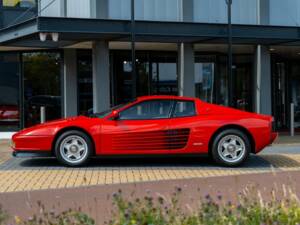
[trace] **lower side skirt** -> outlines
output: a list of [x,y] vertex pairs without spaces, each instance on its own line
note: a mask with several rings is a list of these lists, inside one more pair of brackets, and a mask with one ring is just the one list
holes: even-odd
[[13,157],[20,158],[37,158],[50,157],[54,157],[50,151],[15,151],[12,153]]
[[[182,153],[178,154],[131,154],[105,155],[98,155],[90,157],[92,158],[98,158],[102,159],[109,158],[107,159],[114,158],[118,159],[135,158],[164,158],[181,157],[208,156],[208,154],[206,153],[193,153],[187,154]],[[56,157],[49,151],[15,151],[12,153],[13,157],[20,158],[39,158]]]

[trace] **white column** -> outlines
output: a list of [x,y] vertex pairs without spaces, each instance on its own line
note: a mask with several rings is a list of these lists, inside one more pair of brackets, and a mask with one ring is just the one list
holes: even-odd
[[71,116],[75,116],[78,114],[77,95],[77,58],[76,49],[64,49],[64,62],[63,71],[64,69],[63,76],[63,98],[64,116],[67,117]]
[[93,53],[93,111],[96,112],[100,112],[106,110],[110,108],[110,86],[109,63],[109,46],[108,42],[102,41],[94,41],[93,44],[92,55]]
[[177,93],[181,96],[185,96],[194,97],[195,95],[195,79],[194,58],[194,53],[193,44],[186,44],[182,43],[178,45],[178,87],[179,93]]
[[[194,55],[194,48],[193,44],[185,43],[180,43],[178,46],[178,94],[181,96],[187,96],[194,97],[195,95],[195,75],[194,60],[195,62]],[[192,0],[182,0],[181,3],[181,16],[180,20],[186,22],[192,22],[194,18],[193,17],[193,7],[194,1]]]

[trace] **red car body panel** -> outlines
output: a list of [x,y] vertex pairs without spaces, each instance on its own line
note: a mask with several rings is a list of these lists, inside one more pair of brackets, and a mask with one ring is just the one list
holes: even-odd
[[132,102],[117,111],[122,111],[127,108],[144,101],[155,99],[168,99],[177,100],[194,101],[196,106],[196,115],[188,117],[161,119],[139,120],[112,120],[113,113],[101,119],[82,116],[52,121],[23,130],[15,134],[12,139],[14,143],[13,147],[14,151],[52,151],[57,137],[60,133],[67,129],[79,129],[87,133],[93,139],[95,150],[95,155],[106,155],[153,154],[179,154],[202,153],[208,153],[210,143],[214,135],[221,129],[228,127],[237,127],[244,130],[248,135],[253,143],[253,153],[257,153],[276,139],[277,133],[272,132],[272,117],[269,116],[246,112],[230,108],[206,103],[195,98],[191,98],[171,96],[148,96],[139,98],[134,102]]

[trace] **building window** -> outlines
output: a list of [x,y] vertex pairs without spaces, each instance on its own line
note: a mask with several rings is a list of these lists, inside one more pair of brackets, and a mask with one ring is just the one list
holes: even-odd
[[213,103],[214,83],[214,77],[215,63],[211,62],[204,63],[200,63],[196,62],[195,65],[195,96],[206,102]]
[[159,58],[159,59],[152,62],[152,77],[151,94],[166,95],[177,95],[178,90],[177,83],[177,68],[176,57],[171,58],[167,57],[166,58],[162,57]]
[[[177,95],[178,91],[177,82],[177,52],[160,52],[150,51],[152,52],[136,51],[136,64],[137,86],[137,96],[152,95]],[[113,80],[113,86],[114,104],[119,104],[130,101],[132,98],[132,76],[131,72],[132,68],[131,63],[131,56],[129,51],[114,51],[113,54],[112,74]]]
[[3,6],[6,7],[17,7],[28,8],[35,7],[36,5],[36,0],[3,0]]
[[56,119],[61,118],[61,110],[62,112],[61,103],[61,55],[56,52],[35,52],[31,53],[23,53],[23,63],[24,73],[23,77],[24,93],[24,117],[25,127],[29,127],[36,124],[40,123],[40,111],[41,107],[45,107],[46,111],[46,120],[48,121]]
[[86,115],[92,112],[93,110],[93,98],[92,71],[92,55],[91,51],[87,51],[81,50],[83,51],[78,51],[77,63],[78,67],[78,102],[79,114],[82,115]]
[[20,122],[19,99],[19,78],[20,80],[19,54],[1,53],[0,56],[0,116],[0,131],[14,131],[20,129]]

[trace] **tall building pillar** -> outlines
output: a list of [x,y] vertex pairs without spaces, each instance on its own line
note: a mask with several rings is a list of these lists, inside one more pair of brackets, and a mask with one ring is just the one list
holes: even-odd
[[92,52],[93,60],[93,111],[96,112],[100,112],[106,110],[110,108],[110,86],[109,63],[109,46],[108,42],[104,41],[97,41],[93,42]]
[[63,113],[65,117],[75,116],[78,114],[77,95],[77,58],[76,49],[64,49],[64,55],[63,76]]
[[[187,96],[194,97],[195,95],[195,77],[194,79],[195,74],[194,61],[195,61],[194,48],[193,44],[187,43],[180,43],[178,46],[178,94],[181,96]],[[181,21],[188,22],[192,22],[194,18],[193,14],[193,0],[185,0],[183,1],[182,2],[182,8]]]
[[270,54],[269,49],[267,46],[263,46],[259,45],[256,47],[255,58],[255,66],[256,76],[254,80],[256,81],[255,84],[255,109],[257,113],[259,113],[271,115],[272,113],[272,106],[271,83],[271,58]]
[[195,58],[194,53],[193,44],[190,44],[182,43],[178,45],[178,94],[181,96],[185,96],[194,97],[195,95],[195,73],[194,64]]

